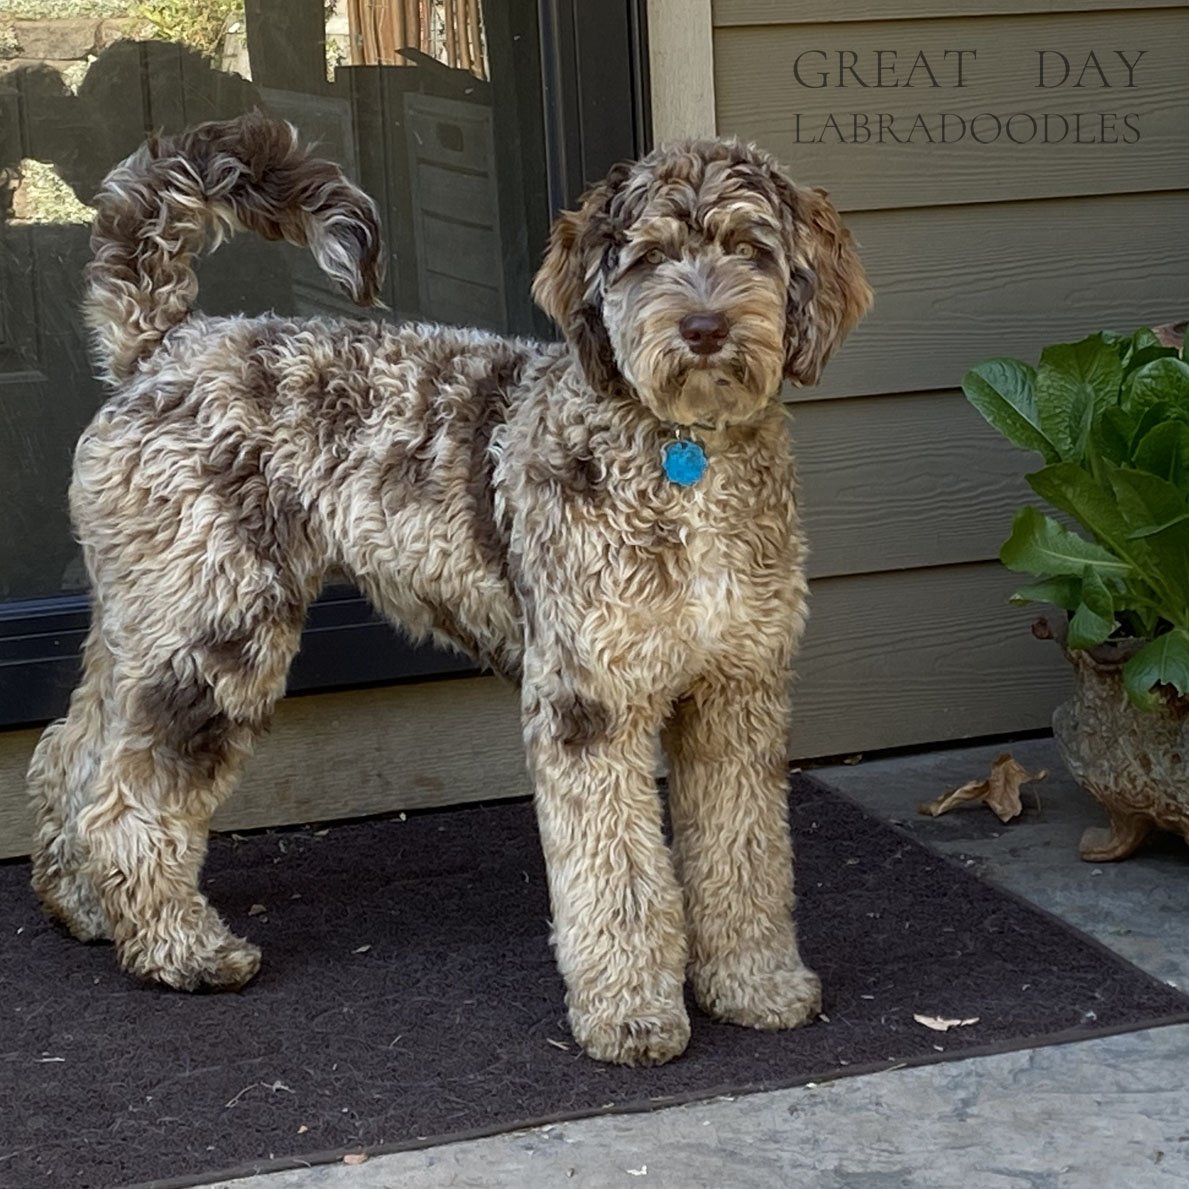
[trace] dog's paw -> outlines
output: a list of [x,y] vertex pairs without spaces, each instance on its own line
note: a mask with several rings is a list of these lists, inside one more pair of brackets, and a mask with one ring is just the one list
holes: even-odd
[[174,989],[191,992],[200,990],[223,991],[239,991],[258,973],[262,961],[259,947],[226,931],[220,936],[202,944],[174,942],[168,946],[141,951],[129,960],[126,956],[124,964],[131,973],[163,984]]
[[64,884],[60,884],[51,891],[39,891],[46,915],[62,924],[77,940],[88,943],[112,940],[112,931],[106,915],[92,894],[85,894],[86,890],[71,889],[74,894],[68,894]]
[[683,1005],[662,1005],[629,1012],[581,1012],[571,1009],[570,1021],[573,1034],[586,1053],[596,1060],[630,1066],[648,1066],[662,1064],[680,1055],[686,1049],[690,1034],[689,1018]]
[[110,941],[112,937],[111,926],[90,880],[79,871],[77,864],[68,865],[50,850],[40,852],[34,856],[32,886],[48,917],[59,922],[77,939],[84,942]]
[[261,950],[257,945],[230,934],[227,939],[207,956],[198,972],[200,989],[238,991],[254,978],[259,971],[261,963]]
[[735,969],[723,964],[707,964],[691,972],[696,998],[703,1011],[719,1020],[762,1030],[782,1030],[795,1028],[815,1020],[821,1009],[821,985],[818,976],[804,966],[781,969]]
[[112,940],[112,931],[106,916],[97,905],[79,906],[70,912],[51,910],[51,914],[61,921],[76,939],[85,943],[108,942]]

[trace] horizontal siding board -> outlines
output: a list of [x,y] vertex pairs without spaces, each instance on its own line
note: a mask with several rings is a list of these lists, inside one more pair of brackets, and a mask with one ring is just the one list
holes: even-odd
[[716,28],[742,25],[869,21],[875,16],[887,20],[1004,14],[1043,14],[1057,12],[1089,12],[1101,10],[1137,11],[1148,9],[1179,8],[1189,7],[1184,0],[896,0],[890,3],[874,0],[834,0],[830,4],[819,0],[713,0],[712,15]]
[[958,392],[805,403],[795,408],[794,429],[800,481],[800,506],[809,541],[811,576],[820,577],[993,560],[1009,530],[1014,508],[1034,497],[1022,476],[1040,465],[1038,456],[1015,449],[985,423]]
[[[796,688],[796,711],[790,756],[809,757],[1044,727],[1068,679],[1055,647],[1035,642],[1028,633],[1029,614],[1004,602],[1015,578],[994,565],[975,565],[824,580],[814,583],[812,610]],[[234,797],[217,813],[216,827],[226,830],[315,821],[521,795],[529,791],[521,752],[517,695],[500,681],[483,677],[285,699]],[[22,783],[37,731],[0,732],[0,859],[28,852],[31,820]]]
[[[1189,90],[1183,47],[1189,43],[1189,9],[1128,13],[1112,12],[1039,17],[888,22],[725,29],[715,35],[715,91],[718,130],[760,143],[789,165],[794,175],[826,188],[842,210],[863,210],[1189,188]],[[1098,57],[1111,88],[1099,88],[1101,76],[1090,69],[1085,87],[1038,87],[1037,52],[1055,48],[1069,60],[1069,82],[1077,81],[1092,50]],[[839,67],[839,52],[857,54],[856,73],[870,86],[861,87]],[[884,83],[914,84],[876,87],[876,50],[885,53]],[[1047,82],[1065,70],[1051,53],[1045,58]],[[963,58],[962,88],[958,83],[956,48],[977,53]],[[928,69],[912,69],[918,51],[927,55]],[[1116,48],[1133,64],[1134,89]],[[802,85],[793,69],[801,54],[800,79],[828,86]],[[929,143],[928,135],[940,140],[944,112],[947,143]],[[1011,116],[1011,136],[1030,143],[1014,143],[1002,129]],[[980,143],[958,121],[971,119]],[[886,116],[884,143],[878,143],[877,129]],[[1073,143],[1076,137],[1115,143]],[[854,119],[866,124],[867,132],[854,130]],[[826,123],[832,115],[841,132]],[[931,87],[929,70],[940,85]]]
[[1055,645],[1036,642],[1028,628],[1036,612],[1009,605],[1006,598],[1020,581],[995,563],[829,579],[813,584],[812,607],[796,684],[791,753],[804,758],[1015,732],[1048,727],[1052,711],[1070,686],[1068,668]]
[[1010,355],[1034,361],[1044,344],[1080,338],[1106,326],[1128,331],[1139,325],[1181,319],[1189,308],[1189,193],[1124,196],[852,214],[848,218],[876,292],[875,308],[830,364],[820,387],[788,391],[790,401],[954,388],[971,365],[989,356]]
[[[470,678],[287,698],[279,706],[271,732],[262,739],[237,791],[215,815],[215,828],[228,830],[310,822],[525,794],[528,788],[518,729],[518,698],[495,678]],[[25,770],[39,731],[0,732],[0,858],[27,852],[32,825],[23,787]],[[437,746],[426,746],[428,739],[440,740]]]

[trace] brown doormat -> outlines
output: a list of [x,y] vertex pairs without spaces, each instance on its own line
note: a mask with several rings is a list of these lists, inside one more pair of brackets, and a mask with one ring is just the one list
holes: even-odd
[[[660,1069],[630,1070],[601,1065],[580,1054],[565,1027],[561,986],[547,941],[547,897],[531,807],[521,802],[213,841],[206,888],[234,926],[264,945],[265,963],[259,979],[240,995],[183,995],[137,984],[117,971],[110,946],[82,946],[43,921],[28,887],[27,864],[0,865],[0,1183],[10,1189],[178,1185],[338,1159],[344,1152],[412,1147],[608,1111],[625,1111],[1089,1037],[1189,1020],[1189,1000],[1048,915],[972,876],[809,778],[795,777],[792,788],[803,948],[825,983],[825,1020],[793,1033],[767,1034],[714,1023],[695,1011],[687,1055]],[[913,1022],[914,1014],[979,1021],[942,1033]]]

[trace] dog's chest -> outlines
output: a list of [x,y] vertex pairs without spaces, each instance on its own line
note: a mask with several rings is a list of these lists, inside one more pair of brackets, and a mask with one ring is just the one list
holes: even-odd
[[785,617],[795,590],[796,544],[792,519],[781,514],[746,515],[745,510],[729,501],[715,501],[713,492],[688,496],[669,509],[664,533],[672,544],[657,555],[658,566],[670,577],[669,597],[653,618],[653,629],[670,638],[677,648],[716,655],[738,647],[742,639],[751,637],[762,624]]
[[711,645],[734,628],[749,594],[756,559],[746,542],[731,539],[716,520],[699,510],[677,525],[678,549],[676,569],[681,578],[675,591],[683,630],[702,645]]

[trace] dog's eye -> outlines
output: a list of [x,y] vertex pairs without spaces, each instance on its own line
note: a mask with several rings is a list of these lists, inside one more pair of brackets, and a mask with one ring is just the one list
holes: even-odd
[[755,245],[747,241],[743,241],[736,245],[733,250],[733,254],[744,259],[753,259],[757,256],[758,251]]
[[644,258],[647,263],[654,266],[662,264],[668,259],[667,255],[661,248],[653,248],[647,252]]

